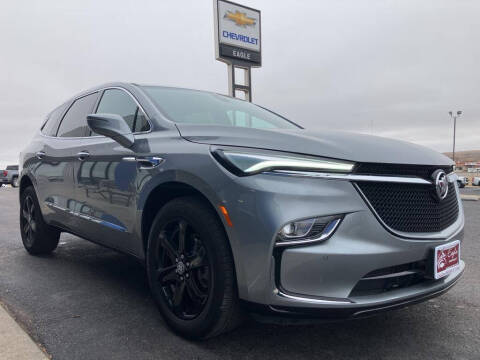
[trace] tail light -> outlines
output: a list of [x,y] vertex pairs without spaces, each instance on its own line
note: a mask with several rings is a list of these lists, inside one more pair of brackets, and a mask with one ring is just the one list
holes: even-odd
[[3,176],[6,177],[7,177],[8,173],[8,171],[4,170],[3,171]]

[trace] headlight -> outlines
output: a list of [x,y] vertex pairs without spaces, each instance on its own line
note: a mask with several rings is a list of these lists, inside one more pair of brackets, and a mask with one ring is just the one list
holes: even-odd
[[299,220],[288,223],[278,232],[275,246],[282,246],[297,245],[327,240],[335,231],[343,218],[343,215],[331,215],[333,216],[328,216]]
[[260,151],[256,152],[229,150],[220,150],[218,149],[213,151],[214,157],[228,170],[239,176],[243,176],[252,175],[267,171],[282,170],[303,171],[348,173],[352,171],[354,163],[343,161],[312,157],[275,154]]

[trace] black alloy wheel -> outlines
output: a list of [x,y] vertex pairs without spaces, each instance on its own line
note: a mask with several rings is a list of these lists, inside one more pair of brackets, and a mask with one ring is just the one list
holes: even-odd
[[190,339],[203,339],[215,336],[233,329],[243,320],[243,314],[239,302],[233,258],[226,232],[219,217],[209,203],[203,199],[193,196],[186,196],[174,199],[164,205],[156,215],[150,230],[146,252],[146,262],[149,284],[155,301],[165,321],[177,333]]
[[181,319],[189,320],[198,316],[204,308],[208,298],[212,280],[211,273],[205,248],[199,236],[185,219],[179,218],[164,225],[160,232],[158,246],[155,253],[156,279],[166,302],[174,314]]
[[30,246],[34,243],[36,230],[37,230],[37,225],[35,219],[36,214],[35,205],[31,195],[27,195],[24,199],[21,214],[21,224],[23,232],[25,236],[24,243],[25,241],[26,246]]
[[26,250],[32,255],[49,254],[57,247],[60,235],[60,231],[56,228],[51,226],[44,222],[43,217],[38,202],[34,188],[31,185],[22,191],[20,197],[20,230],[23,244]]

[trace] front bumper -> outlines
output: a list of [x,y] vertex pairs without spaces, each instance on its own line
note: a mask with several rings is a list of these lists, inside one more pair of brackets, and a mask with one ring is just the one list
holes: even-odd
[[[451,288],[460,277],[465,265],[462,261],[459,270],[438,281],[430,280],[383,292],[359,295],[353,292],[354,288],[365,275],[378,269],[426,260],[434,247],[455,240],[463,240],[464,214],[459,198],[459,216],[455,223],[440,233],[434,234],[419,234],[414,239],[396,235],[382,226],[351,183],[347,181],[290,177],[278,175],[262,174],[245,178],[233,178],[223,193],[223,203],[227,206],[234,226],[227,229],[235,260],[240,298],[248,303],[277,314],[293,316],[327,317],[331,316],[344,318],[366,316],[376,312],[403,306],[437,296]],[[308,217],[325,216],[333,214],[345,214],[344,219],[333,236],[324,242],[303,246],[286,248],[280,255],[276,254],[274,245],[276,233],[287,222]]]
[[[328,321],[354,319],[367,317],[419,303],[441,295],[448,291],[456,284],[463,274],[465,267],[463,260],[459,269],[445,278],[437,281],[433,284],[410,287],[407,292],[403,291],[398,293],[393,292],[368,299],[362,298],[337,299],[323,302],[319,299],[308,298],[289,295],[277,291],[276,296],[284,299],[288,299],[288,304],[284,305],[263,305],[249,303],[245,303],[253,317],[260,321],[270,323],[309,323],[319,321]],[[309,304],[304,307],[299,305]]]

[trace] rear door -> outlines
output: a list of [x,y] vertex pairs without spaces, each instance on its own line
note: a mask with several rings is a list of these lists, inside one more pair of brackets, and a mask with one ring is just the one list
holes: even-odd
[[[75,163],[75,176],[76,196],[81,204],[79,215],[82,224],[81,228],[84,236],[94,241],[129,252],[133,252],[135,247],[132,241],[135,230],[137,186],[136,182],[139,166],[134,160],[136,154],[132,150],[125,148],[113,140],[90,132],[90,136],[82,145],[81,149],[84,154],[84,158],[79,157]],[[97,106],[96,113],[108,113],[121,115],[131,129],[134,134],[150,131],[150,125],[143,110],[130,93],[123,89],[117,88],[105,89]]]
[[43,135],[43,147],[36,152],[36,157],[38,162],[33,171],[37,182],[37,195],[42,207],[42,211],[47,222],[56,224],[71,231],[76,231],[76,215],[78,211],[78,202],[75,197],[74,188],[73,166],[78,151],[87,134],[86,115],[91,112],[98,98],[98,92],[78,98],[63,108],[58,108],[58,113],[60,124],[53,119],[49,119],[42,130]]

